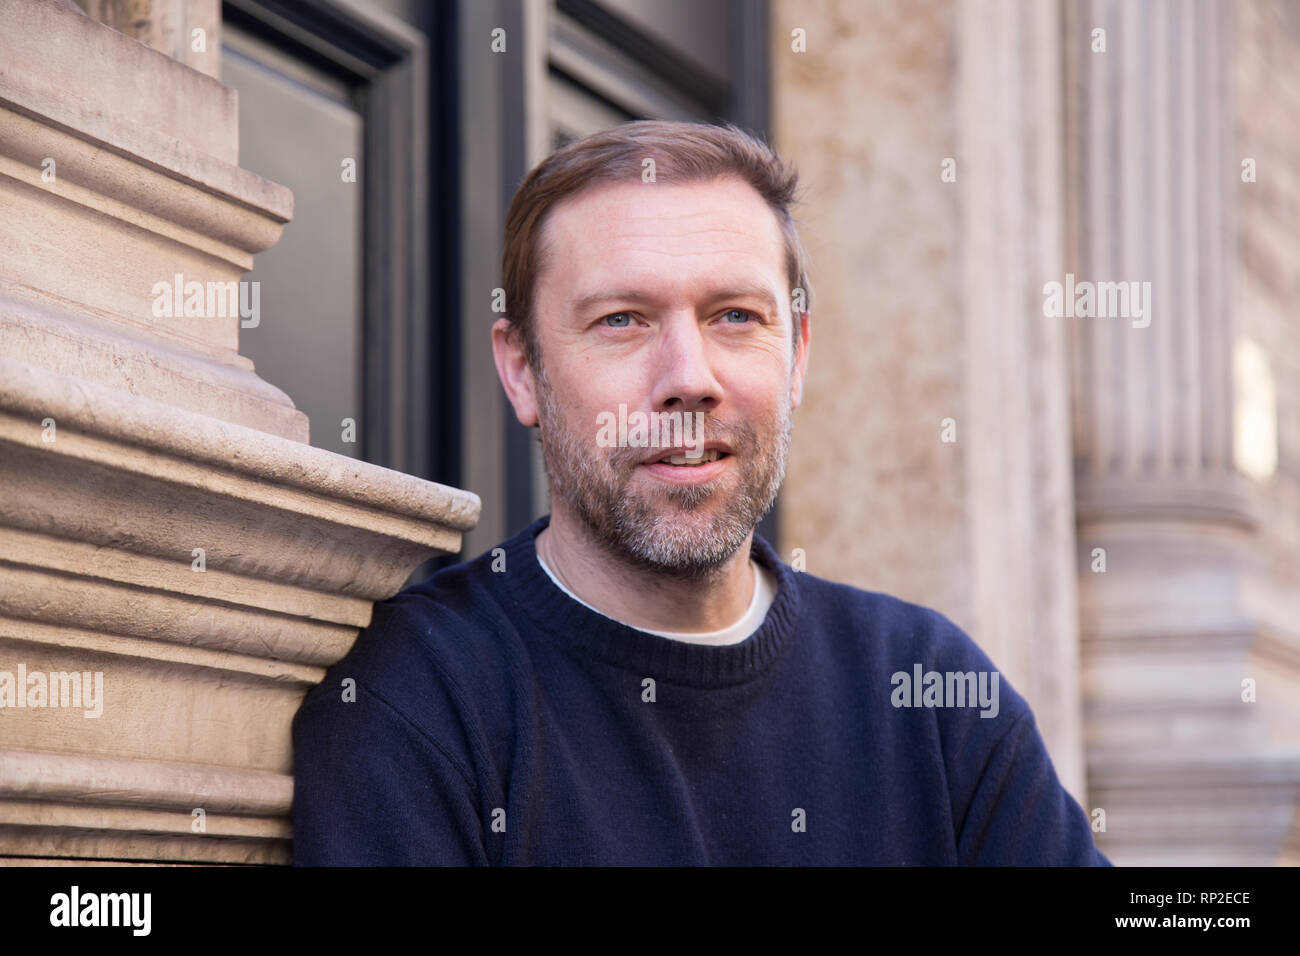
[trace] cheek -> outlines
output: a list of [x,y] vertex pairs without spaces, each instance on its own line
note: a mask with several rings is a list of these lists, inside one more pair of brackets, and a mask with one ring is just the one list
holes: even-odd
[[626,404],[630,409],[638,407],[641,400],[641,393],[637,391],[638,374],[626,363],[609,367],[592,363],[585,363],[566,375],[563,385],[558,386],[559,393],[563,398],[567,414],[572,421],[584,417],[594,422],[597,413],[617,410],[620,403]]
[[732,348],[721,349],[716,353],[719,367],[725,370],[728,378],[735,381],[754,382],[779,383],[782,389],[789,380],[792,366],[792,354],[788,336],[783,332],[779,335],[773,334],[738,344]]
[[[602,403],[584,392],[579,394],[572,385],[567,387],[562,385],[555,388],[552,400],[552,409],[554,417],[554,430],[562,432],[574,452],[585,452],[595,448],[600,425],[600,412],[607,410]],[[616,411],[616,402],[609,409]]]
[[744,416],[758,422],[777,422],[790,406],[794,382],[783,356],[777,362],[764,364],[761,372],[752,364],[737,369],[722,382],[727,402]]

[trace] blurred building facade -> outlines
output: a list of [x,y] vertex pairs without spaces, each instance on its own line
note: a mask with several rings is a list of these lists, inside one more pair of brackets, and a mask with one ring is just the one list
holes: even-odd
[[[1093,818],[1097,842],[1116,863],[1294,863],[1300,860],[1300,376],[1300,233],[1300,13],[1282,0],[1195,3],[716,0],[223,0],[0,0],[0,152],[9,220],[0,275],[0,361],[6,362],[6,562],[0,588],[0,650],[51,670],[103,670],[138,701],[96,734],[33,712],[0,748],[0,852],[15,857],[282,861],[287,858],[288,718],[304,690],[365,622],[370,603],[443,564],[486,550],[548,508],[536,439],[512,420],[489,351],[505,208],[524,173],[557,144],[636,117],[731,121],[765,136],[800,169],[807,202],[796,212],[813,261],[813,354],[780,505],[760,531],[811,573],[933,606],[966,629],[1029,700],[1062,780]],[[179,329],[150,315],[146,277],[176,273],[258,281],[263,319]],[[1150,282],[1142,314],[1046,316],[1045,285]],[[49,480],[99,487],[110,465],[121,493],[40,498]],[[33,431],[55,406],[86,445],[46,443]],[[196,466],[228,477],[212,494],[238,517],[213,523]],[[210,576],[195,586],[190,552],[202,527]],[[124,523],[114,513],[141,495],[160,502]],[[44,160],[62,148],[58,179],[42,179]],[[76,611],[52,614],[54,587]],[[105,780],[131,797],[104,802]]]

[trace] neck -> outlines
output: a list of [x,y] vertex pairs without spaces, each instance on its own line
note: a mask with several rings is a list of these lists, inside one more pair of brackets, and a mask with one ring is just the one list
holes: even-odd
[[556,501],[547,527],[536,536],[536,550],[559,580],[578,598],[610,617],[642,629],[700,633],[725,629],[740,619],[753,599],[754,577],[749,558],[752,533],[735,553],[704,578],[687,579],[672,573],[656,573],[593,540],[585,526]]

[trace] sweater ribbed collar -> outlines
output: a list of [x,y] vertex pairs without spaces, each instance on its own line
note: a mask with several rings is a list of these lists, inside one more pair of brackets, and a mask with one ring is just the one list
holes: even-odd
[[506,588],[505,606],[518,623],[535,628],[571,650],[641,675],[673,683],[706,688],[731,686],[751,680],[764,671],[778,656],[792,632],[798,600],[796,573],[779,559],[772,547],[755,532],[750,555],[773,575],[778,587],[772,604],[758,630],[737,644],[719,646],[695,644],[667,638],[629,627],[583,605],[555,585],[537,560],[534,537],[550,524],[547,514],[504,543],[507,574],[490,575]]

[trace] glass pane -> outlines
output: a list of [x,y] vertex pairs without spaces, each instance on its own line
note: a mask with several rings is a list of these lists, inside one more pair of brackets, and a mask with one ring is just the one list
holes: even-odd
[[[227,26],[223,31],[222,81],[239,91],[241,166],[290,188],[294,194],[294,218],[275,247],[256,255],[255,268],[246,278],[260,282],[261,324],[240,330],[240,352],[254,361],[258,375],[286,392],[298,408],[310,416],[311,445],[360,458],[362,410],[362,278],[361,264],[363,122],[343,85],[245,33]],[[344,160],[354,160],[354,181],[344,181]],[[346,441],[344,420],[355,421],[354,441]]]

